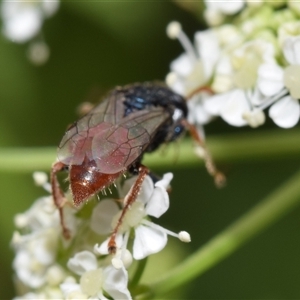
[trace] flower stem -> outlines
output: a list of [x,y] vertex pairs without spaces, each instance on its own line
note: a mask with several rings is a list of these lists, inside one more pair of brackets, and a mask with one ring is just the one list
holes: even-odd
[[[299,157],[300,151],[300,145],[299,141],[300,129],[295,129],[285,130],[279,129],[270,131],[261,131],[232,134],[211,137],[207,139],[207,146],[215,161],[219,162],[224,161],[226,162],[251,160],[256,159],[277,159],[295,156]],[[38,148],[0,148],[0,172],[32,172],[38,170],[49,170],[51,165],[56,160],[56,151],[54,147]],[[158,151],[145,155],[144,164],[150,167],[154,167],[158,168],[172,166],[172,168],[186,166],[197,166],[197,161],[200,166],[201,160],[194,152],[192,142],[188,139],[184,139],[176,144],[172,143],[166,147],[161,147],[164,151]]]
[[148,257],[145,258],[141,260],[137,261],[137,267],[136,269],[133,277],[129,284],[129,288],[131,288],[137,286],[142,276],[147,263]]
[[[284,216],[297,205],[300,204],[300,171],[291,178],[280,187],[274,191],[262,201],[222,232],[216,236],[181,264],[150,284],[151,295],[153,295],[157,298],[177,288],[199,276],[230,255],[248,241]],[[147,298],[147,295],[143,294],[144,298]]]

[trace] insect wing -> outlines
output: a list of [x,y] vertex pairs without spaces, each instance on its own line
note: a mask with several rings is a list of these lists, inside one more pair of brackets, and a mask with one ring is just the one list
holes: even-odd
[[166,120],[170,116],[160,107],[152,107],[151,110],[146,110],[135,111],[124,118],[124,107],[123,103],[124,97],[124,93],[114,90],[108,97],[85,116],[75,123],[65,134],[59,146],[58,153],[58,160],[68,165],[81,165],[86,157],[90,160],[95,160],[99,171],[106,174],[113,174],[122,171],[139,157],[151,141],[156,131]]
[[89,114],[91,116],[89,122],[89,127],[93,127],[98,125],[103,122],[108,123],[112,125],[120,123],[124,117],[124,111],[123,100],[125,100],[124,94],[121,91],[113,90],[107,98],[92,110]]
[[[81,165],[86,156],[90,161],[93,159],[92,148],[92,143],[94,135],[102,132],[105,133],[123,118],[124,110],[122,103],[123,94],[113,91],[109,96],[86,115],[77,122],[72,125],[72,127],[67,130],[58,148],[58,160],[68,165]],[[118,105],[119,102],[122,105]]]
[[95,135],[92,142],[92,154],[100,171],[107,174],[112,174],[124,170],[139,157],[151,141],[158,128],[168,119],[168,113],[164,112],[163,108],[159,107],[154,107],[150,110],[143,110],[134,112],[124,118],[122,122],[105,131],[104,130]]

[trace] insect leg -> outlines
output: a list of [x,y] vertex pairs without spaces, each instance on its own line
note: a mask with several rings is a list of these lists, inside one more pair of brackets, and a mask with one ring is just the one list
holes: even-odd
[[201,86],[199,87],[194,90],[189,94],[187,95],[186,99],[188,100],[190,99],[197,94],[201,92],[205,92],[211,95],[215,94],[214,93],[212,89],[208,86]]
[[124,217],[126,213],[130,207],[135,201],[141,189],[142,184],[145,178],[149,172],[148,168],[141,164],[140,164],[138,168],[138,176],[136,180],[125,197],[124,200],[125,205],[114,229],[111,235],[110,239],[108,243],[108,249],[109,253],[114,254],[116,251],[116,243],[115,239]]
[[209,174],[214,178],[215,184],[218,187],[222,187],[224,186],[226,182],[226,178],[224,174],[218,170],[209,151],[206,146],[205,141],[202,139],[195,126],[189,123],[185,120],[182,120],[183,124],[189,131],[192,137],[196,142],[202,149],[204,153],[203,152],[203,157],[205,165],[206,168]]
[[63,191],[61,190],[60,185],[57,178],[57,173],[64,169],[66,165],[60,162],[55,162],[52,167],[50,177],[51,175],[51,182],[53,199],[55,204],[59,211],[60,219],[61,224],[63,232],[63,236],[67,239],[71,238],[70,237],[70,232],[66,227],[64,220],[63,211],[63,207],[66,202],[66,200]]

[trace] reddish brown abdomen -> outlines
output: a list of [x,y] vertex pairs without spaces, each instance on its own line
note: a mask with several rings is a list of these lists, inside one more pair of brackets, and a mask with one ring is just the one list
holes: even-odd
[[105,174],[100,172],[97,168],[96,164],[94,160],[89,161],[86,157],[81,165],[70,165],[70,186],[75,206],[79,206],[83,202],[98,192],[105,188],[109,186],[119,177],[122,172],[119,172],[115,174]]

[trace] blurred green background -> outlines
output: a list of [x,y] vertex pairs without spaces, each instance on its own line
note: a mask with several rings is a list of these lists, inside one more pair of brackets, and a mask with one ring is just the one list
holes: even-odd
[[[173,20],[180,21],[188,35],[192,38],[194,32],[204,28],[198,17],[170,2],[63,2],[57,14],[45,22],[43,29],[44,36],[51,50],[51,57],[47,64],[41,67],[35,67],[26,58],[26,45],[13,44],[0,36],[0,147],[40,146],[57,146],[67,125],[77,119],[76,108],[82,101],[96,102],[100,95],[116,85],[153,80],[163,80],[169,69],[169,63],[183,51],[178,42],[169,40],[165,33],[166,25]],[[201,164],[182,168],[169,166],[156,169],[157,173],[173,171],[175,176],[172,183],[171,208],[159,223],[175,231],[184,229],[190,232],[193,243],[183,246],[191,253],[227,226],[295,172],[299,167],[300,157],[293,156],[278,160],[230,162],[221,165],[228,177],[228,186],[221,190],[217,190]],[[300,217],[300,207],[271,228],[264,232],[230,257],[191,283],[188,288],[186,299],[300,299],[300,237],[299,233]],[[0,171],[0,234],[1,240],[0,273],[0,299],[13,298],[12,269],[13,252],[9,245],[13,230],[13,215],[26,210],[37,197],[45,194],[43,190],[34,186],[31,174]],[[219,120],[208,125],[207,130],[209,137],[230,132],[249,133],[249,129],[231,128]],[[276,129],[271,123],[264,127]],[[200,3],[198,8],[200,16]]]

